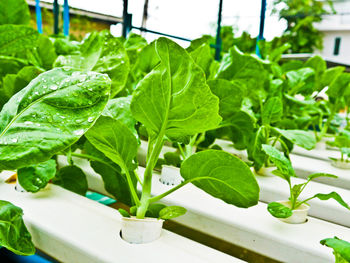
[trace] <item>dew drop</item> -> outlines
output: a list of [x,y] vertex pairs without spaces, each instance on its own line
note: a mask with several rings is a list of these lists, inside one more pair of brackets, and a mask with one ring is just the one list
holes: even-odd
[[30,121],[29,121],[25,121],[24,124],[26,125],[30,125],[34,123]]
[[93,122],[94,118],[93,117],[89,117],[88,120],[89,123]]
[[12,142],[15,143],[18,141],[17,138],[15,138],[11,139]]
[[84,130],[82,129],[74,131],[74,134],[79,136],[84,134]]
[[53,85],[49,88],[52,90],[57,90],[58,88],[58,86],[57,85]]

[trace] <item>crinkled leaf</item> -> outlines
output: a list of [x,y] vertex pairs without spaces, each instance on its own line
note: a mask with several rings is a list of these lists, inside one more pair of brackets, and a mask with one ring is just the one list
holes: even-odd
[[339,203],[341,205],[346,208],[350,210],[350,206],[343,200],[339,194],[335,192],[332,192],[328,194],[317,193],[319,194],[314,195],[314,197],[319,199],[322,200],[326,200],[333,199]]
[[100,115],[107,102],[109,96],[110,84],[108,76],[93,72],[84,73],[58,68],[46,72],[31,81],[29,85],[13,96],[3,108],[0,114],[0,170],[21,168],[33,164],[43,162],[49,159],[56,153],[65,149],[78,140]]
[[272,123],[274,123],[280,120],[283,115],[283,107],[282,100],[278,97],[271,97],[273,98],[269,98],[264,104],[261,115],[263,125],[268,125]]
[[206,150],[192,155],[182,163],[180,171],[182,176],[185,180],[189,180],[196,186],[211,195],[235,206],[246,208],[257,204],[259,196],[259,187],[255,178],[248,166],[238,158],[226,152],[214,150]]
[[219,107],[219,101],[217,97],[211,93],[210,89],[206,82],[204,73],[194,62],[184,49],[172,41],[165,38],[159,38],[154,44],[155,53],[158,57],[160,61],[145,78],[140,81],[134,93],[131,105],[131,110],[134,117],[144,125],[150,131],[158,135],[164,131],[166,136],[172,140],[178,141],[182,141],[188,136],[203,132],[207,130],[216,128],[221,119],[218,113]]
[[205,74],[206,74],[206,78],[209,79],[211,76],[211,66],[214,61],[214,58],[212,57],[210,47],[208,43],[205,43],[203,44],[191,52],[189,53],[196,64],[201,67]]
[[232,82],[222,79],[218,79],[214,80],[207,81],[209,86],[214,95],[218,96],[219,100],[219,111],[220,115],[223,119],[224,122],[231,117],[235,113],[240,110],[242,102],[243,96],[243,91],[241,87],[238,82]]
[[159,218],[166,220],[178,217],[185,214],[188,211],[184,208],[179,206],[170,206],[163,208],[159,213]]
[[25,0],[1,0],[0,3],[0,25],[9,24],[15,24],[19,25],[21,24],[28,25],[30,21],[30,13],[28,5]]
[[0,25],[0,54],[5,55],[9,55],[36,47],[38,41],[39,35],[37,31],[30,27],[19,25]]
[[276,202],[271,202],[270,204],[269,202],[267,209],[270,213],[273,216],[277,218],[287,218],[291,216],[292,216],[293,213],[291,209],[287,207],[280,203]]
[[239,51],[237,47],[234,47],[229,50],[229,53],[224,56],[221,63],[216,76],[217,79],[235,80],[239,80],[245,84],[248,90],[255,90],[262,88],[264,84],[264,80],[267,78],[267,74],[261,61],[257,58],[250,55],[246,55]]
[[284,179],[290,182],[290,178],[291,176],[295,176],[295,172],[289,159],[286,158],[283,153],[278,150],[272,146],[264,144],[263,146],[262,144],[263,151],[268,155],[270,160],[274,163],[280,172],[284,175]]
[[56,162],[51,159],[50,160],[37,164],[21,168],[17,172],[19,184],[23,187],[26,191],[35,193],[46,186],[51,179],[55,177],[56,171]]
[[0,245],[19,255],[31,255],[35,253],[35,248],[31,240],[31,236],[26,227],[22,219],[23,213],[22,209],[6,201],[0,200]]
[[301,130],[286,130],[275,128],[274,129],[274,130],[293,143],[299,146],[308,150],[310,150],[314,148],[316,144],[316,140],[314,135],[310,132]]
[[56,176],[53,180],[53,183],[58,185],[66,189],[81,195],[85,196],[86,193],[88,189],[88,183],[85,175],[82,169],[74,165],[70,165],[64,167],[59,170]]
[[133,132],[135,136],[137,136],[137,132],[135,128],[135,126],[137,122],[132,115],[130,108],[130,107],[132,96],[127,96],[129,97],[122,97],[109,100],[105,109],[102,114],[103,116],[107,116],[112,117],[112,118],[122,122],[124,124]]
[[89,34],[80,47],[80,52],[77,54],[63,56],[59,56],[55,62],[55,66],[68,66],[79,70],[94,71],[108,74],[108,75],[112,81],[112,85],[111,96],[113,97],[124,88],[128,75],[130,69],[128,56],[122,42],[118,38],[114,37],[107,31],[102,31],[100,32],[93,32]]

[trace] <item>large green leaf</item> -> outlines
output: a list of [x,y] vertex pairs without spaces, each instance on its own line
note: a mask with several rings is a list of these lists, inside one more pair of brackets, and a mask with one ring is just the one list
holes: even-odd
[[239,51],[237,47],[232,47],[229,51],[223,58],[215,78],[230,80],[239,80],[243,82],[250,91],[254,92],[264,86],[264,82],[267,77],[267,73],[261,61],[257,58],[250,55],[246,55]]
[[301,130],[286,130],[275,128],[273,129],[276,131],[288,140],[297,145],[308,150],[310,150],[314,148],[316,144],[316,140],[314,135],[310,132],[305,131]]
[[88,189],[88,184],[86,176],[83,171],[83,170],[78,167],[74,165],[70,165],[64,167],[59,170],[56,176],[52,182],[66,189],[81,195],[85,196],[86,193]]
[[218,113],[219,109],[219,101],[217,97],[211,93],[210,89],[206,82],[204,72],[193,61],[184,49],[172,41],[165,38],[159,38],[154,45],[160,63],[154,67],[148,75],[140,81],[134,93],[131,105],[131,110],[135,118],[143,124],[151,132],[157,134],[165,134],[169,139],[181,141],[187,136],[196,134],[207,130],[216,128],[220,122],[221,118]]
[[259,187],[255,178],[248,166],[238,158],[226,152],[214,150],[206,150],[192,155],[182,163],[180,172],[182,177],[186,180],[191,180],[194,185],[211,195],[235,206],[246,208],[257,204],[259,196]]
[[101,116],[90,130],[85,135],[91,144],[104,154],[123,169],[134,170],[135,167],[134,160],[137,154],[138,143],[136,138],[128,127],[120,121],[106,116]]
[[38,163],[43,162],[49,159],[56,153],[63,150],[78,140],[93,124],[95,120],[99,117],[105,106],[109,97],[110,85],[110,81],[107,76],[95,72],[83,73],[68,69],[57,68],[42,74],[30,82],[28,86],[13,96],[3,108],[0,114],[0,170],[5,169],[15,169]]
[[[344,240],[342,240],[336,237],[332,238],[327,238],[320,241],[321,245],[325,245],[333,249],[336,255],[338,254],[347,262],[350,262],[350,243]],[[336,261],[336,263],[343,263],[340,261]],[[344,263],[345,263],[345,261],[343,261]]]
[[80,48],[80,52],[77,54],[63,56],[59,56],[55,62],[55,66],[69,66],[79,70],[94,71],[108,74],[108,75],[112,81],[112,85],[111,96],[113,97],[124,88],[128,75],[130,69],[128,56],[122,42],[118,38],[114,37],[107,31],[103,31],[101,32],[92,32],[83,42]]
[[5,55],[9,55],[29,49],[36,47],[39,36],[39,34],[37,31],[30,27],[19,25],[0,25],[0,54]]
[[263,150],[269,157],[272,162],[276,165],[278,169],[282,174],[284,179],[288,181],[290,184],[290,178],[291,176],[295,176],[295,173],[291,163],[284,155],[284,154],[272,146],[264,144],[265,145],[262,145]]
[[6,201],[0,200],[0,245],[8,249],[17,254],[24,255],[31,255],[35,253],[35,248],[31,240],[31,236],[26,227],[23,221],[22,217],[23,213],[22,209]]
[[224,122],[234,114],[240,110],[243,98],[243,91],[241,87],[238,82],[232,82],[222,79],[213,80],[207,82],[211,90],[220,100],[219,105],[219,111],[220,115],[223,119]]
[[51,159],[50,160],[37,164],[21,168],[17,172],[19,184],[23,187],[26,191],[35,193],[46,186],[51,179],[55,177],[56,171],[56,162]]
[[273,98],[269,98],[265,103],[262,110],[261,116],[263,125],[268,125],[279,121],[283,115],[283,107],[282,100],[278,97],[271,97]]
[[0,25],[9,24],[25,24],[25,25],[29,24],[30,20],[30,14],[29,10],[28,5],[25,0],[1,0],[0,3]]

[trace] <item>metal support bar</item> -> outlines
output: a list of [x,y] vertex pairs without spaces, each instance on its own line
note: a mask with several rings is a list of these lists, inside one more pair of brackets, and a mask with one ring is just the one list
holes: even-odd
[[216,44],[215,51],[215,58],[216,60],[220,60],[221,47],[222,43],[221,36],[221,26],[222,14],[222,10],[223,0],[220,0],[219,3],[218,19],[217,24]]
[[69,36],[69,28],[70,22],[69,9],[68,0],[64,0],[64,4],[63,17],[63,31],[65,36]]
[[128,14],[128,0],[123,0],[123,21],[122,36],[126,38],[131,29],[131,23],[132,25],[131,19],[132,21],[132,15],[130,14]]
[[261,2],[261,6],[260,21],[259,34],[257,38],[256,45],[256,53],[260,58],[261,56],[259,44],[259,41],[264,39],[264,28],[265,22],[266,4],[266,0],[262,0]]
[[58,0],[54,0],[53,5],[54,22],[54,34],[58,34],[59,32],[59,9]]
[[44,33],[43,32],[42,23],[42,17],[40,4],[40,0],[36,0],[35,10],[36,14],[36,17],[37,29],[40,34]]
[[142,27],[138,27],[132,26],[132,29],[136,29],[141,31],[151,33],[160,35],[173,38],[185,41],[191,42],[193,40],[185,38],[181,37],[168,34],[160,32],[147,29]]

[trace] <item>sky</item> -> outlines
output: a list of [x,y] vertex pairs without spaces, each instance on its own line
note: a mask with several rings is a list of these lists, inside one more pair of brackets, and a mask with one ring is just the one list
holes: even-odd
[[[210,34],[215,35],[218,11],[219,0],[149,0],[149,6],[148,11],[149,15],[146,27],[149,29],[170,34],[192,39],[198,38],[204,34]],[[261,0],[223,0],[222,25],[230,25],[237,29],[237,36],[243,31],[247,31],[254,36],[258,35],[261,4]],[[116,16],[122,16],[123,0],[69,0],[70,6],[100,13]],[[265,39],[270,40],[276,36],[281,36],[286,25],[284,21],[279,21],[277,14],[271,14],[273,0],[267,0],[267,7],[265,27]],[[143,10],[144,0],[129,0],[129,7],[128,12],[133,15],[133,26],[141,26]],[[121,31],[121,25],[111,27],[112,34],[119,35]],[[146,34],[146,39],[151,41],[159,36],[152,34]],[[186,42],[179,41],[181,44],[186,45]],[[52,2],[52,0],[43,0],[46,2]],[[139,33],[136,29],[134,32]],[[60,1],[62,5],[63,0]]]

